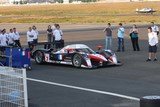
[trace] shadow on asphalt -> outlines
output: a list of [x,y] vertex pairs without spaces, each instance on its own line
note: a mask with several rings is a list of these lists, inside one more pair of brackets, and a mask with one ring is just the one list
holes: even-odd
[[[40,64],[39,65],[48,66],[54,67],[55,66],[61,68],[62,66],[65,70],[65,68],[70,68],[74,70],[78,70],[76,71],[81,70],[89,71],[92,70],[103,69],[107,68],[118,67],[123,66],[123,64],[121,65],[110,65],[98,67],[93,68],[95,67],[91,68],[85,68],[79,67],[75,67],[72,65],[59,64],[51,63],[42,63],[44,64]],[[33,63],[37,65],[39,64],[37,64],[35,62],[31,62]],[[34,68],[33,67],[33,69],[34,69]]]

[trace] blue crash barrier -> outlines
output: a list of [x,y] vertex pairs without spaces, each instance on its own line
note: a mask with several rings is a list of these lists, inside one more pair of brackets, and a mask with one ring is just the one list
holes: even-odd
[[30,49],[26,48],[10,47],[5,47],[4,51],[0,53],[2,53],[0,56],[0,61],[1,65],[14,67],[17,68],[24,68],[31,69],[31,62],[30,58],[31,60],[30,55]]

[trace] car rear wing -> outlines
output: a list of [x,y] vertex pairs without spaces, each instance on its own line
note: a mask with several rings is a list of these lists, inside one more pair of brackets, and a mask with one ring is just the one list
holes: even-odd
[[56,43],[54,42],[39,42],[34,44],[35,46],[44,45],[50,45],[48,44],[53,45]]
[[58,45],[62,46],[58,48],[63,48],[64,46],[64,40],[59,40],[61,41],[49,42],[39,42],[32,45],[36,47],[40,46],[44,46],[44,49],[52,49],[50,48],[54,49],[58,49],[56,47],[56,44],[60,44]]

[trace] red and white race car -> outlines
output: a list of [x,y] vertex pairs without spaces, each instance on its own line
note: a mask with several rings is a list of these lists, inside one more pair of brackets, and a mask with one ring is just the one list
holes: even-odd
[[117,65],[121,65],[121,64],[117,59],[116,54],[109,50],[103,50],[101,49],[97,52],[93,51],[92,49],[87,46],[83,44],[73,44],[71,45],[65,46],[65,47],[58,51],[54,51],[53,49],[38,49],[33,52],[33,58],[34,58],[36,63],[41,64],[44,62],[53,63],[64,64],[68,65],[72,65],[76,67],[93,68],[102,67],[100,66]]

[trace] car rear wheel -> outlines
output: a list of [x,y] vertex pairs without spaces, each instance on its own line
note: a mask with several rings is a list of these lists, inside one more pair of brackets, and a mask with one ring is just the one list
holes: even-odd
[[34,59],[35,57],[35,62],[38,64],[42,64],[44,61],[44,56],[43,52],[39,51],[38,50],[35,54]]
[[73,66],[77,67],[81,67],[82,62],[82,58],[80,54],[75,54],[72,59],[72,62]]

